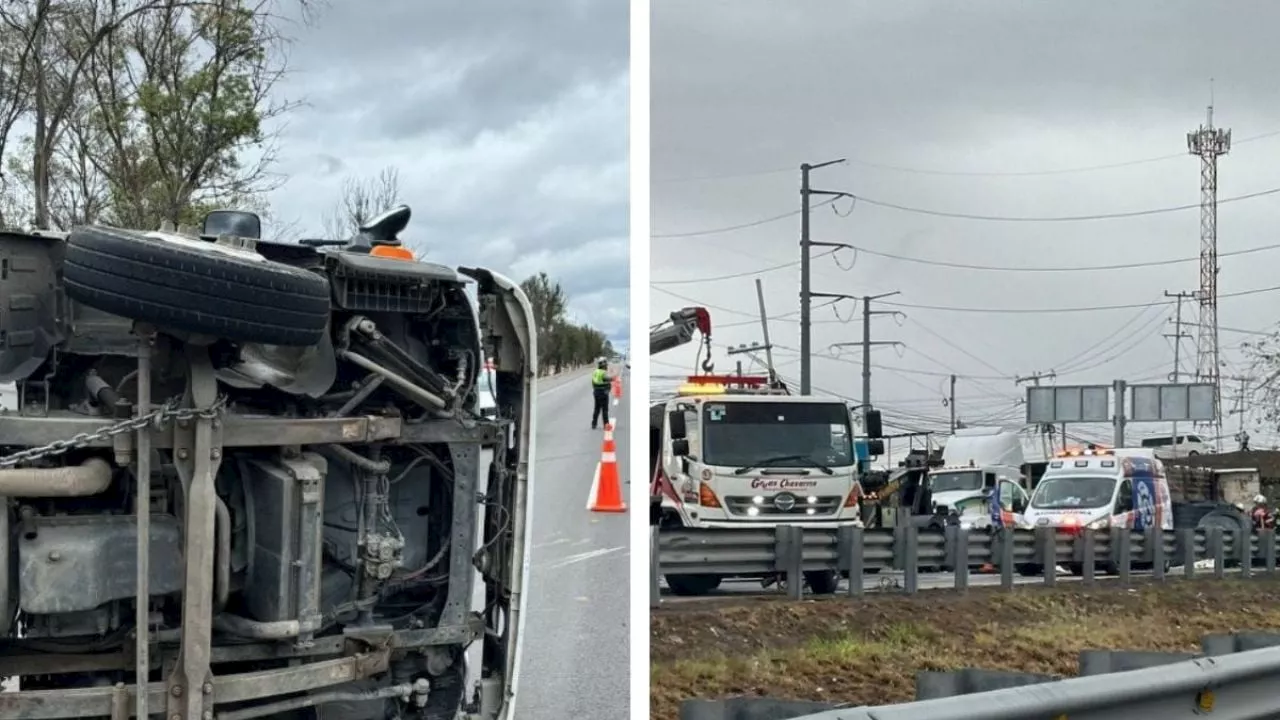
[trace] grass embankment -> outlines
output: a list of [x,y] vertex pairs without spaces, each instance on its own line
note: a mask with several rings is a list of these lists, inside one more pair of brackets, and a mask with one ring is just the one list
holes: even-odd
[[913,700],[915,671],[972,667],[1074,675],[1078,652],[1085,649],[1197,651],[1202,634],[1280,628],[1280,579],[1170,581],[1162,585],[1141,584],[1129,589],[1107,586],[1085,591],[1078,585],[1052,589],[1021,587],[1011,593],[995,589],[973,589],[965,596],[935,590],[915,596],[868,596],[860,600],[834,598],[794,603],[779,599],[677,605],[651,613],[651,719],[677,720],[680,701],[691,697],[714,698],[749,695],[874,705]]

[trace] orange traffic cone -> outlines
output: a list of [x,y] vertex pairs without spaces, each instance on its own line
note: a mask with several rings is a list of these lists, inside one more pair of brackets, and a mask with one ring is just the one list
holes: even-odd
[[617,464],[616,447],[613,438],[613,424],[605,424],[602,454],[596,488],[589,509],[595,512],[626,512],[627,507],[622,498],[621,482]]
[[612,393],[614,398],[622,398],[622,385],[620,377],[614,377],[612,383]]

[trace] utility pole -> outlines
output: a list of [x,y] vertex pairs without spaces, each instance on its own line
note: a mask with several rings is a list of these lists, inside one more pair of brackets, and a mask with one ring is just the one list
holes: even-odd
[[810,185],[810,171],[845,162],[844,158],[816,164],[801,164],[801,235],[800,239],[801,261],[800,322],[800,351],[801,357],[800,380],[800,395],[811,395],[811,300],[815,297],[829,297],[839,299],[852,299],[853,296],[838,294],[815,293],[811,291],[810,248],[816,246],[832,247],[836,248],[851,247],[846,244],[814,242],[810,239],[810,198],[815,195],[828,196],[835,198],[852,196],[846,192],[817,190],[812,189]]
[[1197,378],[1199,382],[1212,384],[1215,389],[1215,419],[1212,423],[1217,426],[1217,450],[1222,451],[1221,438],[1222,419],[1218,309],[1218,244],[1217,240],[1218,176],[1218,158],[1229,153],[1231,145],[1231,130],[1214,127],[1214,110],[1211,79],[1211,100],[1207,109],[1206,122],[1186,136],[1188,153],[1201,159],[1200,185],[1201,189],[1200,211],[1200,281],[1198,290],[1199,314],[1197,333]]
[[955,408],[956,398],[955,391],[957,378],[955,374],[951,374],[950,379],[948,405],[950,412],[950,431],[953,436],[956,430],[956,406]]
[[1239,415],[1237,437],[1239,438],[1245,431],[1246,402],[1248,395],[1248,388],[1250,383],[1255,382],[1257,378],[1250,376],[1233,376],[1223,379],[1233,382],[1238,382],[1239,386],[1237,391],[1232,398],[1232,408],[1229,413],[1231,415]]
[[[1014,379],[1015,386],[1020,386],[1025,383],[1031,382],[1034,386],[1039,387],[1042,379],[1052,380],[1056,379],[1056,374],[1052,369],[1046,373],[1039,371],[1033,372],[1026,376],[1016,376]],[[1065,424],[1063,423],[1061,429],[1061,434],[1062,448],[1065,452],[1067,443]],[[1039,430],[1042,437],[1042,443],[1047,443],[1046,436],[1047,436],[1046,429],[1043,425]],[[1045,452],[1046,459],[1050,453]]]
[[[769,339],[767,316],[761,281],[757,278],[755,282],[756,287],[764,344],[754,343],[747,345],[743,344],[735,348],[728,349],[725,353],[731,356],[735,355],[746,354],[755,360],[753,354],[760,351],[764,351],[766,355],[766,364],[767,372],[771,386],[777,378],[773,363],[771,343]],[[738,375],[742,376],[742,363],[738,360]]]
[[[1182,331],[1182,308],[1184,299],[1192,299],[1196,297],[1196,293],[1186,292],[1171,293],[1165,290],[1164,296],[1176,299],[1175,326],[1175,334],[1164,334],[1164,337],[1172,339],[1174,344],[1173,370],[1170,375],[1170,381],[1175,384],[1179,383],[1181,375],[1180,368],[1180,355],[1181,339],[1192,337]],[[1178,441],[1178,422],[1173,422],[1172,427],[1172,435],[1171,440],[1176,448]]]
[[900,294],[899,290],[872,296],[862,296],[861,300],[863,312],[863,338],[861,342],[839,343],[833,344],[831,348],[853,346],[860,346],[862,350],[862,404],[863,426],[865,431],[867,415],[872,408],[871,399],[871,347],[889,345],[901,347],[905,344],[898,341],[871,341],[871,319],[877,315],[904,315],[899,311],[873,311],[870,306],[873,301]]
[[758,277],[755,281],[757,293],[758,302],[768,371],[771,384],[776,378],[772,355],[772,347],[769,334],[768,321],[761,280]]

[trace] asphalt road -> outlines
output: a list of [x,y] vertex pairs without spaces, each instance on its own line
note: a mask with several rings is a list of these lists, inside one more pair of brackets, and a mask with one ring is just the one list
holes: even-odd
[[[626,718],[629,713],[629,513],[597,513],[586,510],[602,452],[603,432],[590,429],[592,402],[588,370],[540,382],[532,515],[532,545],[527,622],[515,716],[521,720],[563,720],[567,718]],[[627,380],[623,375],[623,399],[610,408],[624,499],[629,497],[626,468],[629,449],[627,434]]]

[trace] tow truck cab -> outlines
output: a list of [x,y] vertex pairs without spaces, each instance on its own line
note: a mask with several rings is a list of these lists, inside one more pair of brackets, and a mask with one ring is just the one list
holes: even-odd
[[[788,395],[785,390],[771,386],[767,378],[748,376],[694,376],[678,390],[677,397],[650,405],[652,522],[668,529],[752,529],[791,525],[828,529],[860,522],[860,489],[849,408],[840,400]],[[718,585],[721,575],[696,582],[689,576],[667,578],[674,592],[698,595]],[[831,578],[807,578],[816,593],[829,582],[834,592],[834,572]]]

